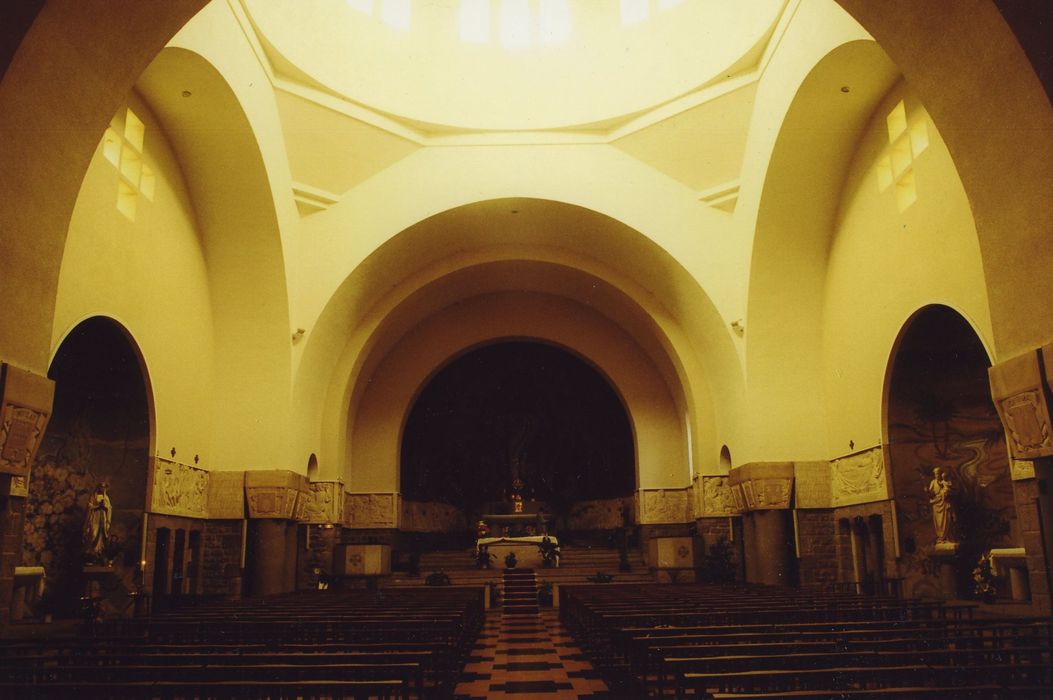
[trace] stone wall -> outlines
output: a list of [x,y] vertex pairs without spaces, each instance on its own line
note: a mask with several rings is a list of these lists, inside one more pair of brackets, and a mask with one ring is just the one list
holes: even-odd
[[335,549],[341,538],[339,527],[328,527],[313,525],[302,525],[300,530],[309,529],[309,533],[296,537],[299,544],[296,590],[313,590],[317,589],[320,574],[330,575],[334,573],[334,563]]
[[[17,560],[20,551],[24,524],[25,498],[0,495],[0,625],[8,624],[12,599],[12,584],[15,566],[19,564]],[[0,477],[0,487],[7,486],[7,479]]]
[[828,510],[797,510],[797,534],[800,551],[798,565],[801,584],[823,584],[838,581],[838,550],[836,540],[836,525],[832,512]]
[[242,544],[242,520],[210,520],[205,523],[203,545],[201,573],[202,577],[202,594],[207,595],[221,595],[239,598],[242,590],[241,556]]
[[[1026,479],[1013,482],[1018,524],[1026,553],[1033,610],[1037,613],[1048,615],[1051,610],[1051,593],[1049,587],[1050,573],[1047,569],[1048,564],[1043,553],[1043,536],[1041,530],[1040,514],[1037,502],[1039,495],[1039,483],[1037,479]],[[1053,532],[1046,535],[1053,536]]]

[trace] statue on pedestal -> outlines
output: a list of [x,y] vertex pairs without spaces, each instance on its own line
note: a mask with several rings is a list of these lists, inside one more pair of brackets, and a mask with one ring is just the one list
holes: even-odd
[[936,544],[952,544],[956,542],[955,537],[956,514],[954,510],[953,493],[954,484],[946,474],[943,468],[937,466],[933,470],[933,477],[927,489],[931,496],[929,501],[932,507],[933,519],[936,535]]
[[107,564],[106,555],[110,542],[110,527],[112,515],[112,508],[108,493],[108,483],[104,481],[99,483],[88,499],[87,508],[83,532],[83,543],[85,555],[89,563],[98,564]]

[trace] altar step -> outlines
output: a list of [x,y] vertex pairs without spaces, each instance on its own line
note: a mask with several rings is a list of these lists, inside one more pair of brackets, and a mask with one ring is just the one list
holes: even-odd
[[[628,559],[631,569],[628,573],[620,571],[619,551],[615,548],[561,545],[560,567],[554,568],[541,567],[534,570],[539,581],[559,585],[585,584],[599,572],[612,576],[614,583],[646,583],[656,581],[645,563],[641,550],[631,548]],[[502,582],[502,569],[499,562],[494,561],[491,569],[480,569],[476,567],[474,553],[472,549],[435,551],[423,553],[420,559],[420,577],[410,578],[403,573],[396,573],[383,585],[406,586],[423,585],[428,573],[443,572],[450,578],[452,584],[474,586]]]
[[537,582],[535,572],[531,569],[504,569],[503,574],[502,607],[504,614],[535,614],[539,612]]

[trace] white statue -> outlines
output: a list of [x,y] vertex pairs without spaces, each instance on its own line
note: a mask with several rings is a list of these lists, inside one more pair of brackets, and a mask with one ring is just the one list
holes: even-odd
[[112,508],[108,493],[108,482],[100,482],[88,499],[83,536],[85,554],[90,561],[103,564],[106,560],[106,549],[109,543],[109,535],[112,513]]
[[930,502],[932,509],[937,544],[955,542],[955,528],[956,516],[952,501],[953,483],[941,467],[935,467],[933,471],[933,477],[927,489],[931,495]]

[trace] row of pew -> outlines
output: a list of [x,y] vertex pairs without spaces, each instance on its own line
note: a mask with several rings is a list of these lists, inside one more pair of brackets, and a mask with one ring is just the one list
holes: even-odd
[[973,614],[974,606],[931,601],[903,600],[891,597],[824,593],[751,585],[685,585],[665,586],[620,585],[561,588],[560,615],[612,686],[637,697],[716,698],[805,698],[809,700],[859,698],[1053,698],[1053,627],[1049,618],[981,618]]
[[484,620],[482,588],[389,589],[324,592],[225,602],[162,613],[145,619],[112,621],[94,625],[88,634],[65,638],[0,643],[0,697],[25,699],[198,700],[245,698],[256,700],[350,700],[354,698],[413,699],[449,697]]

